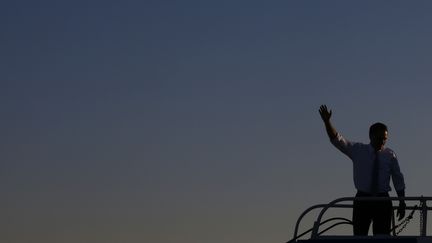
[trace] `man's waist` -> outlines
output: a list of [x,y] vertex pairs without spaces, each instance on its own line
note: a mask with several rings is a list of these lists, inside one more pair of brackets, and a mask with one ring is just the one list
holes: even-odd
[[356,197],[389,197],[389,193],[387,192],[380,192],[374,193],[366,192],[358,190],[356,194]]

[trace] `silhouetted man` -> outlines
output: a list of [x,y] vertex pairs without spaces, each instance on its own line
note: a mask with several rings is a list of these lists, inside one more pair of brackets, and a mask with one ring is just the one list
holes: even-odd
[[[385,124],[380,123],[376,123],[371,126],[369,132],[370,143],[366,144],[348,141],[340,134],[335,130],[330,121],[332,110],[329,111],[324,104],[318,110],[325,125],[327,133],[332,144],[351,159],[353,163],[354,184],[357,191],[356,197],[389,197],[390,185],[390,178],[392,178],[393,184],[398,196],[405,197],[405,187],[404,178],[400,170],[397,158],[395,154],[391,149],[384,147],[388,137],[388,130]],[[371,222],[373,222],[373,235],[382,234],[389,235],[391,229],[392,203],[390,200],[378,201],[365,201],[355,200],[353,208],[353,223],[354,235],[367,235]],[[400,199],[397,214],[400,221],[405,215],[405,210],[406,206],[404,201]]]

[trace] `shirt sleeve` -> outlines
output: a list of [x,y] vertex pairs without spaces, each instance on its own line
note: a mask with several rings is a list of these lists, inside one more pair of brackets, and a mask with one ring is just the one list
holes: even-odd
[[405,185],[404,178],[403,174],[401,173],[399,165],[398,160],[395,153],[393,151],[392,154],[392,163],[391,170],[392,180],[396,191],[404,190],[405,189]]
[[353,147],[354,145],[353,143],[345,139],[341,134],[337,133],[337,135],[335,138],[331,139],[331,143],[338,149],[343,153],[347,155],[350,158],[352,158]]

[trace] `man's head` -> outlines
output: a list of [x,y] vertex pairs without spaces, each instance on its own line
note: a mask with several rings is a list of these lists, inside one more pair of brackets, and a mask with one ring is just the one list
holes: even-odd
[[388,136],[388,130],[386,125],[378,122],[370,126],[369,133],[370,142],[374,149],[378,151],[379,150],[381,150],[384,146],[387,140]]

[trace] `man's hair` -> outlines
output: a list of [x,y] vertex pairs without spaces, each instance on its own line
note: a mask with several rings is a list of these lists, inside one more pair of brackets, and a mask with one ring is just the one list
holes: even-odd
[[388,129],[386,125],[382,123],[378,122],[370,126],[369,133],[370,135],[380,131],[388,131]]

